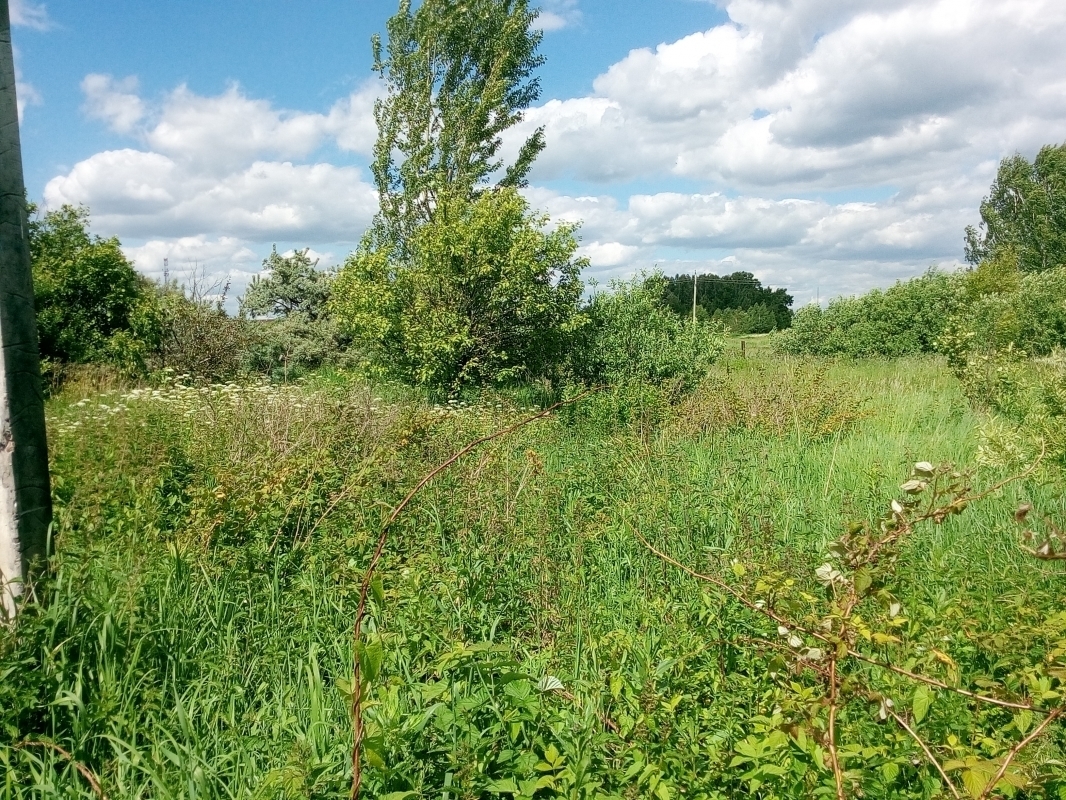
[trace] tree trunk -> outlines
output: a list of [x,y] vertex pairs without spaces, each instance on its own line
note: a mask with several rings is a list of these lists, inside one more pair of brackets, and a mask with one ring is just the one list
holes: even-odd
[[8,0],[0,0],[0,618],[13,619],[23,587],[44,568],[51,515],[51,504],[44,408],[27,231],[25,192],[21,156],[9,8]]

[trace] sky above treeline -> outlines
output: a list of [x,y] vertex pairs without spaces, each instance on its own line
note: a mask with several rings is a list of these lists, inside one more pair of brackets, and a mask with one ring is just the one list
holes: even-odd
[[[513,148],[536,126],[546,127],[547,147],[531,174],[530,201],[555,219],[582,220],[582,251],[593,263],[586,277],[604,280],[658,267],[667,273],[751,271],[769,285],[789,287],[799,303],[857,292],[962,261],[963,227],[979,222],[978,208],[1001,158],[1066,139],[1066,1],[1053,0],[542,0],[543,95],[506,146]],[[48,209],[69,203],[89,206],[95,233],[118,236],[142,273],[159,278],[167,257],[173,278],[199,272],[229,279],[238,293],[272,248],[311,247],[323,265],[339,264],[357,243],[377,208],[368,164],[375,136],[371,107],[380,88],[371,71],[370,38],[396,9],[396,0],[188,0],[173,4],[139,0],[11,0],[24,158],[29,195]]]

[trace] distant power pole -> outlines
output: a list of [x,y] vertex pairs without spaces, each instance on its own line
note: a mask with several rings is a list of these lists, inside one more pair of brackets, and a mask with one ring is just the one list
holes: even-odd
[[693,281],[694,279],[693,292],[692,317],[693,326],[695,326],[697,321],[697,316],[696,312],[697,306],[697,291],[698,273],[694,270]]
[[13,619],[25,584],[45,567],[48,533],[51,522],[51,502],[44,406],[26,219],[25,192],[21,153],[9,9],[9,0],[0,0],[0,619]]
[[164,286],[167,286],[169,282],[169,259],[164,257],[163,262],[163,268]]

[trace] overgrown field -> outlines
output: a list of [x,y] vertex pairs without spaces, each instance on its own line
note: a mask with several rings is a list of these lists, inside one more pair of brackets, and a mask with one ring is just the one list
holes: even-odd
[[[981,424],[943,362],[929,358],[856,363],[791,360],[752,346],[742,361],[733,343],[704,385],[683,399],[637,385],[594,395],[478,450],[427,486],[394,527],[372,595],[361,656],[368,683],[364,796],[390,798],[697,798],[837,796],[831,751],[835,749],[847,797],[896,798],[949,796],[943,777],[893,714],[911,727],[962,793],[1065,798],[1066,729],[1057,721],[1013,759],[995,787],[995,765],[1057,705],[1066,671],[1065,562],[1041,562],[1024,551],[1014,513],[1026,501],[1052,520],[1066,521],[1062,471],[1046,464],[939,523],[916,523],[860,608],[873,633],[853,646],[868,657],[944,683],[942,689],[868,663],[850,661],[837,698],[827,700],[824,645],[761,614],[766,608],[814,626],[840,583],[824,569],[832,543],[863,520],[876,531],[917,461],[969,470],[974,494],[1010,475],[1004,468],[978,464]],[[423,475],[467,442],[521,419],[549,400],[533,389],[435,405],[402,389],[324,374],[300,384],[110,390],[70,385],[49,409],[57,508],[55,574],[43,606],[29,608],[14,631],[0,632],[0,760],[4,798],[94,797],[94,780],[109,798],[345,798],[351,779],[352,626],[360,583],[384,517]],[[641,540],[736,589],[751,605],[655,556]],[[1036,707],[1030,710],[975,703],[954,687]],[[828,706],[837,713],[834,738],[827,735]]]

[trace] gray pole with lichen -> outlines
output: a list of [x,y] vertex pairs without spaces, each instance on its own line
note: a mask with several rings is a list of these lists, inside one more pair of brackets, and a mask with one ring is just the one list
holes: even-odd
[[52,512],[43,396],[31,272],[9,8],[9,0],[0,0],[0,618],[13,619],[19,598],[30,580],[44,568]]

